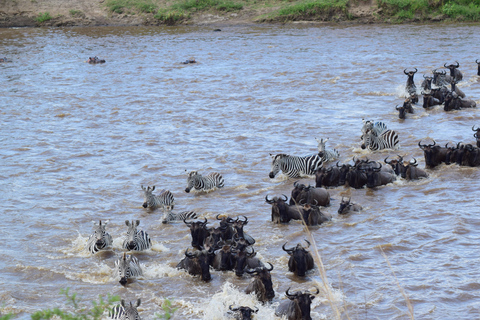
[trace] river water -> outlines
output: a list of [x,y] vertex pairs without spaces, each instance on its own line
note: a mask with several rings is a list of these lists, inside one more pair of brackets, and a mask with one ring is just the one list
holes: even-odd
[[[299,222],[276,226],[271,221],[271,206],[265,202],[265,196],[289,195],[296,180],[280,175],[270,180],[271,154],[309,155],[317,152],[316,138],[329,138],[327,147],[339,150],[341,163],[352,163],[352,157],[379,160],[400,154],[407,160],[415,157],[423,169],[426,164],[418,143],[474,142],[472,127],[480,125],[478,108],[445,113],[442,107],[425,110],[418,104],[406,120],[399,120],[395,107],[403,102],[406,79],[403,69],[417,68],[416,85],[435,68],[458,61],[465,78],[458,85],[468,97],[480,104],[480,85],[476,73],[480,39],[479,24],[440,25],[360,26],[263,25],[222,27],[222,32],[214,32],[212,27],[127,27],[0,29],[0,54],[12,60],[0,65],[1,92],[0,184],[3,245],[0,262],[0,301],[4,312],[12,312],[27,320],[34,311],[67,305],[61,289],[69,288],[86,304],[112,293],[130,302],[141,297],[140,315],[149,320],[162,313],[161,303],[168,298],[176,309],[174,319],[227,319],[228,305],[258,307],[257,319],[275,319],[274,307],[286,299],[285,290],[320,290],[312,305],[313,319],[472,319],[480,317],[480,265],[479,169],[444,165],[428,171],[428,179],[411,182],[400,179],[384,187],[357,190],[343,187],[329,189],[333,205],[322,210],[333,214],[333,221],[310,229],[310,236]],[[176,198],[175,212],[193,210],[217,227],[216,214],[249,217],[245,230],[257,240],[254,247],[262,261],[273,263],[272,279],[276,295],[271,304],[262,305],[243,292],[252,278],[213,270],[209,284],[175,267],[191,244],[189,230],[183,223],[161,224],[162,212],[144,210],[141,185],[170,190]],[[153,248],[137,254],[145,275],[123,288],[113,270],[126,231],[125,220],[136,219],[153,240]],[[381,120],[398,133],[401,147],[395,151],[370,152],[360,149],[362,119]],[[325,271],[323,279],[318,267],[301,280],[287,269],[288,255],[281,249],[282,245],[293,246],[308,239],[315,244]],[[224,175],[225,188],[205,194],[185,194],[187,171],[216,172]],[[114,240],[112,251],[91,255],[84,248],[97,220],[108,220],[107,228]],[[343,195],[364,206],[362,212],[341,217],[336,212]],[[103,65],[90,65],[85,61],[92,55],[107,60]],[[196,59],[196,64],[180,64],[187,59]],[[314,185],[313,177],[301,179]]]

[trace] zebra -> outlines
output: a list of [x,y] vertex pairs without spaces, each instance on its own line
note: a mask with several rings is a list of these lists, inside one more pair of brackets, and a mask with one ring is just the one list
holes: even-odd
[[364,134],[363,139],[362,149],[368,148],[371,151],[376,151],[384,149],[394,149],[394,150],[399,148],[399,140],[398,136],[396,132],[392,130],[388,130],[384,132],[379,136],[375,135],[373,131],[369,130]]
[[295,178],[303,176],[310,176],[315,175],[315,172],[323,166],[323,161],[321,156],[317,154],[315,155],[301,157],[284,154],[275,154],[277,155],[269,154],[273,158],[271,171],[268,177],[273,178],[277,175],[280,170],[286,175],[290,178]]
[[132,255],[128,255],[124,252],[122,256],[118,258],[118,259],[115,263],[115,268],[119,273],[120,279],[119,281],[122,286],[126,285],[129,279],[135,278],[143,275],[143,273],[137,258]]
[[165,224],[174,221],[181,221],[191,219],[195,219],[199,216],[193,211],[184,211],[176,214],[169,211],[170,212],[165,212],[162,219],[162,223]]
[[141,320],[141,318],[139,314],[137,309],[140,305],[141,303],[141,299],[137,299],[135,307],[130,301],[130,306],[126,305],[125,300],[121,299],[121,304],[115,306],[110,310],[109,315],[110,318],[116,320]]
[[141,230],[137,230],[137,226],[140,224],[140,220],[133,221],[133,219],[131,223],[126,219],[125,223],[128,227],[127,235],[123,242],[122,248],[129,250],[140,251],[148,249],[152,246],[151,240],[147,232]]
[[162,190],[159,195],[154,195],[153,192],[155,190],[155,186],[151,187],[148,185],[146,189],[143,185],[141,187],[144,192],[144,202],[142,206],[149,209],[154,210],[159,207],[162,207],[164,211],[169,211],[173,210],[174,206],[174,197],[172,193],[168,190]]
[[93,254],[99,251],[107,248],[111,246],[113,241],[111,235],[105,231],[106,222],[103,225],[101,220],[99,220],[99,224],[94,226],[94,230],[87,241],[86,247],[89,252]]
[[361,139],[363,139],[363,136],[368,132],[366,131],[371,130],[376,136],[380,136],[385,131],[389,130],[387,126],[384,122],[379,121],[375,122],[369,120],[365,121],[366,120],[362,119],[363,123],[362,131],[362,135]]
[[335,149],[325,149],[326,142],[330,139],[329,138],[325,139],[320,139],[315,138],[318,143],[318,148],[319,154],[322,158],[323,162],[330,162],[339,159],[340,155],[338,151]]
[[210,173],[205,176],[203,176],[196,171],[192,171],[188,173],[187,182],[187,186],[185,190],[186,193],[189,193],[192,188],[197,191],[202,191],[207,192],[215,190],[215,189],[224,187],[224,180],[221,174],[214,172]]

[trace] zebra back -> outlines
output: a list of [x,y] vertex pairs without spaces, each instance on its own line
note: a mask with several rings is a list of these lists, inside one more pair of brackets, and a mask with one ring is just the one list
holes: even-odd
[[364,146],[372,151],[376,151],[386,149],[398,149],[399,145],[399,140],[398,136],[396,132],[392,130],[388,130],[384,132],[379,136],[377,136],[371,131],[367,132],[364,138]]
[[162,223],[166,223],[174,221],[181,221],[191,219],[195,219],[199,216],[193,211],[184,211],[176,214],[170,211],[171,212],[165,212],[165,213],[162,219]]
[[364,123],[362,129],[362,135],[364,136],[367,132],[368,131],[372,131],[375,135],[379,136],[384,132],[388,130],[388,129],[387,125],[383,122],[379,121],[375,122],[368,120],[367,121],[363,120]]
[[301,157],[297,156],[293,156],[285,154],[278,154],[273,156],[272,166],[272,170],[269,175],[270,178],[274,178],[277,173],[281,170],[284,174],[291,178],[295,178],[303,176],[310,176],[315,175],[315,172],[323,166],[323,161],[321,156],[317,154],[315,155]]
[[151,240],[147,232],[141,230],[137,230],[137,227],[141,221],[137,220],[130,223],[127,219],[125,223],[128,227],[127,234],[122,246],[124,249],[131,250],[140,251],[148,249],[152,246]]
[[105,231],[106,222],[103,225],[101,220],[99,220],[99,224],[95,225],[93,233],[90,235],[86,245],[87,250],[93,254],[103,249],[105,249],[111,246],[113,241],[111,235]]
[[187,181],[187,187],[185,190],[188,194],[193,188],[194,190],[208,192],[216,189],[217,188],[224,188],[224,180],[222,175],[216,172],[209,173],[205,176],[203,176],[196,171],[192,171],[188,174]]
[[146,189],[143,185],[141,187],[144,192],[144,202],[142,206],[153,210],[159,207],[161,207],[165,210],[171,211],[174,207],[174,197],[172,193],[168,190],[163,189],[159,195],[154,195],[153,192],[155,190],[155,186],[151,187],[148,185]]
[[137,299],[135,307],[130,301],[130,306],[126,305],[125,301],[122,298],[120,306],[119,304],[113,307],[109,313],[109,315],[111,319],[120,320],[141,320],[141,318],[139,314],[137,309],[140,305],[141,303],[141,299]]

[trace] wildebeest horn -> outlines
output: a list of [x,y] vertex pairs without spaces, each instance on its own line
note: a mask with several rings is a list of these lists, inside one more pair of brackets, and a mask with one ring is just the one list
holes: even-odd
[[408,69],[404,69],[404,74],[407,75],[409,74],[405,71]]
[[271,271],[273,270],[273,266],[270,262],[266,262],[270,265],[270,269],[266,267],[265,268],[266,270],[270,272]]
[[480,63],[477,58],[475,61],[477,64],[480,64]]
[[[220,214],[217,214],[216,217],[217,220],[223,220],[223,218],[221,218],[219,219]],[[267,202],[268,202],[268,201],[267,200]]]
[[298,183],[298,181],[295,181],[293,185],[295,188],[297,187]]
[[418,165],[417,161],[414,157],[413,159],[413,163],[411,159],[410,163],[411,165],[416,166]]
[[475,125],[472,126],[472,131],[478,131],[480,128],[475,129]]
[[381,170],[382,166],[381,162],[380,164],[379,162],[380,167],[378,168],[373,168],[374,171],[379,172]]
[[292,252],[294,249],[294,247],[290,248],[292,249],[285,248],[285,245],[288,243],[286,242],[282,247],[282,249],[288,253]]
[[[387,156],[384,160],[385,163],[387,164],[391,164],[392,161],[388,162],[387,160],[389,156]],[[343,196],[342,199],[343,201]]]
[[314,292],[315,295],[319,293],[319,289],[316,287],[315,286],[316,292],[315,294]]
[[206,225],[208,222],[207,218],[205,216],[204,220],[205,218],[205,222],[202,223],[202,226],[206,228]]
[[447,64],[445,63],[444,62],[444,67],[447,68],[448,68]]
[[287,201],[288,199],[288,197],[286,195],[282,194],[282,196],[286,199],[283,201]]
[[339,163],[339,161],[337,161],[336,166],[338,167],[342,167],[338,165]]
[[184,220],[182,221],[189,226],[193,225],[192,224],[192,222],[186,222],[186,220],[188,218],[182,219]]
[[229,310],[233,311],[237,311],[240,309],[238,308],[232,308],[232,305],[230,305],[229,308]]
[[188,247],[185,251],[185,256],[191,259],[195,257],[196,256],[192,253],[188,251]]
[[270,204],[274,203],[273,202],[273,200],[269,200],[268,197],[268,195],[265,196],[265,201]]
[[403,157],[399,155],[396,156],[400,159],[398,161],[402,162],[403,161]]
[[455,61],[457,65],[454,67],[458,68],[459,66],[459,65],[458,61]]
[[308,245],[307,249],[308,248],[311,246],[311,243],[307,240],[305,238],[305,241]]
[[291,294],[289,293],[290,287],[286,290],[286,293],[287,297],[294,297],[297,295],[295,294]]

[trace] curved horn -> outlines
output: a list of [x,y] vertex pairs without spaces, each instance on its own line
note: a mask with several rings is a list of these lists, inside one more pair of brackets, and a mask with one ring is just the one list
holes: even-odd
[[338,167],[342,167],[338,165],[339,163],[339,161],[337,161],[336,166]]
[[316,292],[315,294],[314,292],[315,295],[319,293],[319,289],[316,287],[315,286]]
[[[392,161],[388,162],[387,160],[389,156],[387,156],[384,160],[385,163],[387,164],[391,164]],[[343,200],[343,197],[342,198]]]
[[293,247],[290,249],[285,248],[285,245],[288,243],[286,242],[282,247],[282,249],[288,253],[292,252],[294,249],[294,247]]
[[192,222],[186,222],[186,220],[188,218],[182,219],[184,220],[182,221],[189,226],[193,225],[192,224]]
[[413,71],[414,74],[417,73],[418,69],[416,67],[414,73]]
[[480,128],[475,129],[475,125],[472,126],[472,131],[478,131]]
[[407,75],[409,74],[405,71],[408,69],[404,69],[404,74]]
[[265,201],[270,204],[273,203],[273,200],[269,200],[268,197],[268,195],[265,196]]
[[298,181],[295,181],[293,185],[295,188],[297,187],[298,183]]
[[270,265],[270,269],[266,267],[265,268],[266,270],[270,272],[271,271],[272,271],[274,267],[273,266],[270,262],[266,262]]
[[291,294],[289,293],[290,287],[286,290],[286,293],[287,297],[295,297],[296,295],[295,294]]
[[396,156],[400,159],[397,161],[402,162],[403,161],[403,157],[399,155]]
[[305,238],[305,241],[308,245],[307,249],[308,248],[311,246],[311,243],[307,240]]
[[447,68],[449,68],[446,63],[444,63],[444,67]]
[[202,226],[205,227],[208,222],[207,218],[205,216],[204,220],[205,218],[205,222],[202,223]]
[[288,199],[288,197],[286,195],[282,194],[282,196],[286,199],[283,201],[287,201]]
[[480,64],[480,63],[477,58],[475,61],[477,64]]
[[418,165],[416,158],[413,158],[413,163],[411,159],[410,163],[411,165],[416,166]]
[[459,66],[459,65],[458,61],[454,61],[456,62],[456,64],[455,68],[458,68]]
[[[217,214],[216,217],[217,220],[223,220],[223,218],[221,218],[219,219],[220,214]],[[267,200],[267,202],[268,202],[268,201]]]

